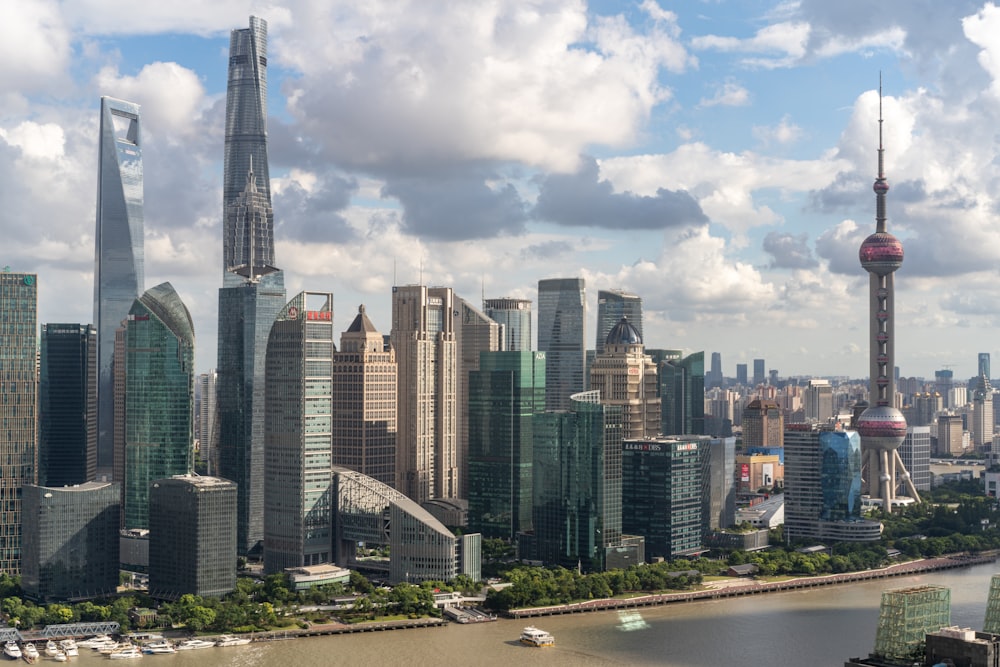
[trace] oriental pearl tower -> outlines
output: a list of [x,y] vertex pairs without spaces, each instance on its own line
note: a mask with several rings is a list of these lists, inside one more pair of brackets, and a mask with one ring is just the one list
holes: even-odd
[[886,197],[889,187],[884,172],[884,153],[882,137],[882,95],[880,82],[879,97],[879,129],[878,174],[873,187],[876,197],[876,231],[865,239],[859,250],[860,265],[870,274],[870,381],[869,406],[854,423],[860,435],[867,490],[869,497],[881,499],[885,511],[891,511],[897,488],[901,482],[913,498],[919,502],[919,496],[897,451],[907,432],[905,417],[893,404],[895,396],[894,357],[894,273],[903,263],[903,248],[901,242],[886,230]]

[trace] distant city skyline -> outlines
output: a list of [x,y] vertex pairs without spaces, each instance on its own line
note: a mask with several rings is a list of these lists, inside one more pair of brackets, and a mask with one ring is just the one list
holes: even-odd
[[[472,6],[459,15],[432,4],[379,10],[379,4],[329,7],[284,0],[262,7],[220,6],[198,13],[181,4],[121,11],[107,0],[97,0],[84,12],[70,3],[37,13],[29,4],[10,8],[8,49],[34,55],[0,79],[6,110],[0,121],[0,162],[9,204],[0,226],[6,241],[3,265],[42,275],[39,322],[90,322],[97,125],[92,122],[101,94],[131,100],[143,107],[146,278],[152,285],[169,279],[190,308],[199,333],[198,372],[215,366],[216,292],[222,255],[221,200],[229,33],[253,12],[268,23],[266,112],[276,248],[291,292],[324,284],[346,308],[334,327],[342,331],[361,302],[374,322],[390,321],[392,284],[440,285],[477,304],[480,296],[532,298],[538,279],[580,275],[592,290],[622,288],[644,298],[644,341],[650,347],[721,353],[727,377],[738,364],[764,357],[782,375],[865,375],[866,317],[850,297],[868,278],[857,266],[857,248],[871,226],[870,179],[878,73],[883,72],[894,205],[890,224],[908,249],[896,301],[900,373],[927,377],[949,365],[960,379],[975,376],[977,353],[1000,354],[990,335],[1000,310],[991,251],[1000,241],[994,183],[1000,172],[989,137],[993,134],[1000,9],[987,2],[958,0],[914,12],[902,3],[881,3],[867,21],[849,20],[814,3],[592,2],[553,0],[527,8],[513,0]],[[596,329],[596,298],[589,295],[588,337]],[[230,169],[239,188],[248,170]]]

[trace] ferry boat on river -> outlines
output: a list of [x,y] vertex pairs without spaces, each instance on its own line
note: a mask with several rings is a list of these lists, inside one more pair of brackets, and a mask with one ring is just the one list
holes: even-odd
[[524,628],[520,637],[520,642],[527,645],[537,647],[549,647],[554,646],[554,638],[549,632],[530,626]]

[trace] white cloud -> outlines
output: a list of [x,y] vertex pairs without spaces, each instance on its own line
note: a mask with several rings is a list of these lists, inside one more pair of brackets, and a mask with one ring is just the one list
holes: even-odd
[[30,2],[8,2],[3,5],[3,19],[0,23],[0,62],[5,63],[0,69],[0,94],[7,95],[14,91],[19,93],[41,91],[51,94],[62,94],[70,81],[65,71],[71,55],[71,42],[69,29],[63,21],[60,4],[49,0],[34,0]]
[[791,122],[790,117],[786,114],[776,126],[754,126],[753,131],[754,137],[765,146],[774,145],[787,145],[796,142],[802,137],[803,133],[802,128]]
[[703,98],[698,104],[699,107],[725,106],[747,106],[750,102],[750,93],[745,87],[732,81],[728,81],[717,87],[714,94],[711,98]]
[[188,138],[204,134],[204,129],[199,119],[207,102],[204,87],[196,73],[173,62],[155,62],[144,66],[136,76],[122,75],[114,67],[106,67],[100,70],[95,78],[94,85],[102,94],[134,102],[140,104],[144,130],[158,134],[164,142],[175,143],[182,134]]

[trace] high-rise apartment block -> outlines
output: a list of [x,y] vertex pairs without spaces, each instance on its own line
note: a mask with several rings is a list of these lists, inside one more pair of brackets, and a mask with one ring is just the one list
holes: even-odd
[[743,443],[744,449],[782,447],[784,440],[784,420],[783,413],[776,401],[756,399],[748,404],[742,414]]
[[283,273],[275,267],[273,223],[267,154],[266,21],[250,16],[250,28],[231,31],[227,93],[223,198],[223,286],[219,291],[218,328],[217,397],[219,475],[238,484],[237,543],[242,555],[255,550],[263,538],[264,422],[265,354],[269,333],[277,315],[287,304]]
[[192,465],[194,406],[194,329],[190,314],[170,283],[163,283],[146,291],[133,305],[128,314],[124,337],[125,410],[124,455],[125,529],[149,528],[149,496],[151,483],[159,478],[190,473]]
[[972,445],[979,452],[987,450],[992,445],[994,430],[994,410],[993,389],[987,375],[981,375],[974,379],[972,390],[972,411],[970,429],[970,433]]
[[535,421],[545,409],[545,353],[527,351],[483,352],[478,369],[469,373],[469,529],[488,538],[516,539],[517,533],[529,531],[532,525],[533,462]]
[[965,451],[965,445],[963,437],[963,421],[961,415],[949,414],[939,414],[937,421],[937,447],[933,453],[940,456],[961,456]]
[[285,568],[318,565],[332,560],[332,515],[331,511],[333,398],[332,375],[334,349],[333,314],[333,294],[302,291],[278,315],[269,335],[266,359],[264,506],[264,569],[267,574],[281,573]]
[[748,368],[747,364],[743,363],[744,364],[736,364],[736,381],[737,385],[742,386],[746,386],[748,383]]
[[[931,487],[930,459],[931,453],[931,426],[908,426],[907,435],[898,450],[901,458],[906,468],[909,472],[915,488],[919,491],[930,491]],[[903,489],[896,490],[904,493]]]
[[95,243],[94,302],[94,325],[97,331],[98,395],[98,467],[105,472],[113,466],[113,442],[114,404],[112,366],[115,332],[144,288],[143,172],[139,108],[137,104],[102,96],[98,156],[98,180]]
[[533,349],[531,316],[531,300],[509,297],[485,299],[483,303],[483,311],[485,315],[502,326],[502,351],[529,351]]
[[341,334],[340,348],[333,356],[333,464],[352,469],[390,486],[395,484],[397,425],[397,367],[394,350],[384,345],[383,338],[366,314],[364,306],[360,306],[358,314],[346,331]]
[[661,429],[662,435],[700,435],[705,433],[704,368],[704,352],[699,352],[683,357],[680,351],[669,351],[660,365]]
[[23,524],[22,575],[21,585],[27,596],[37,601],[61,601],[115,596],[119,582],[119,504],[120,492],[118,483],[88,481],[77,485],[53,487],[27,485],[23,487],[23,505],[25,513],[33,519]]
[[454,296],[450,288],[410,285],[393,287],[391,343],[395,351],[398,370],[396,488],[417,503],[436,498],[455,498],[458,494],[457,443],[457,389],[459,356],[455,333]]
[[833,388],[828,380],[811,379],[805,390],[803,398],[803,404],[806,421],[823,424],[827,424],[834,415],[833,394]]
[[0,514],[0,571],[16,575],[20,570],[22,511],[22,486],[37,483],[37,381],[36,364],[37,338],[37,275],[4,271],[0,275],[0,377],[4,378],[0,386],[0,415],[7,426],[0,430],[0,504],[5,509]]
[[39,397],[39,466],[38,475],[40,484],[57,487],[79,484],[95,479],[97,471],[97,337],[95,328],[91,325],[63,323],[42,324],[41,333]]
[[454,296],[454,311],[456,319],[454,329],[458,356],[457,379],[457,443],[456,447],[459,482],[458,497],[468,498],[469,411],[469,374],[479,368],[480,354],[484,352],[495,352],[503,349],[503,329],[501,325],[484,314],[463,298]]
[[595,342],[595,348],[597,355],[603,353],[607,336],[623,317],[628,320],[642,338],[643,332],[642,309],[642,301],[640,297],[620,289],[598,290],[597,328]]
[[627,439],[652,437],[660,433],[661,419],[661,400],[659,394],[656,364],[649,355],[645,354],[641,335],[627,318],[623,317],[607,334],[603,351],[598,353],[590,369],[590,391],[600,391],[601,404],[621,406],[623,413],[623,437]]
[[546,402],[548,410],[567,410],[570,406],[570,396],[582,391],[585,384],[586,348],[584,326],[586,319],[585,280],[578,278],[564,279],[547,279],[538,281],[538,350],[546,353]]
[[175,600],[186,594],[202,596],[221,597],[235,589],[237,549],[236,536],[236,517],[237,495],[234,482],[216,477],[180,475],[154,481],[151,485],[150,498],[149,569],[149,592],[155,598]]

